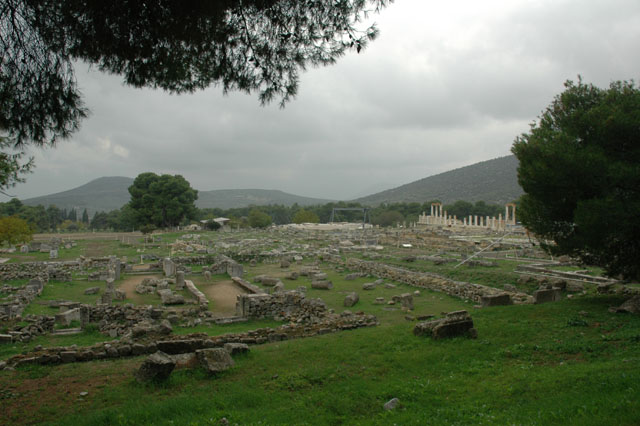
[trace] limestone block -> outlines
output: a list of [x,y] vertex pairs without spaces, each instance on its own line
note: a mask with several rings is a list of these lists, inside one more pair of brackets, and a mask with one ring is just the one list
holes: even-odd
[[144,382],[151,381],[164,381],[168,379],[176,364],[168,355],[160,351],[158,351],[147,358],[143,363],[139,370],[135,373],[135,377],[140,381]]
[[182,271],[177,271],[176,274],[176,280],[175,287],[177,290],[181,290],[185,287],[184,272]]
[[510,305],[513,303],[509,294],[504,293],[501,294],[481,296],[481,301],[482,307],[486,307],[506,305]]
[[414,328],[413,333],[417,336],[429,336],[435,339],[460,336],[467,336],[473,338],[477,338],[477,333],[473,326],[473,321],[466,311],[455,311],[447,314],[445,318],[418,323]]
[[413,302],[413,298],[412,294],[408,293],[405,293],[400,295],[400,303],[402,304],[402,308],[408,310],[413,310],[414,308]]
[[280,279],[278,278],[270,277],[266,276],[262,276],[259,282],[260,282],[265,286],[274,286],[280,282]]
[[167,277],[171,277],[175,275],[176,271],[176,267],[173,261],[169,258],[165,258],[162,265],[163,267],[163,272]]
[[333,285],[331,281],[325,280],[321,280],[317,281],[312,281],[311,286],[313,289],[317,289],[328,290],[333,288]]
[[562,294],[559,289],[541,289],[543,290],[538,290],[533,293],[534,304],[537,304],[557,301],[561,299]]
[[346,295],[343,305],[346,307],[351,307],[355,305],[359,300],[359,295],[355,292],[353,292]]
[[85,295],[91,295],[98,294],[100,291],[100,287],[90,287],[92,288],[87,288],[84,292]]
[[77,321],[81,320],[80,310],[79,308],[73,308],[75,309],[70,309],[66,311],[55,315],[55,322],[64,326],[69,326],[73,320]]
[[241,343],[225,343],[224,348],[230,355],[234,355],[248,353],[249,351],[249,347],[247,344]]
[[374,290],[376,288],[376,284],[374,283],[365,283],[362,285],[362,289],[365,290]]
[[201,366],[209,373],[213,374],[221,372],[226,370],[233,366],[234,362],[228,351],[222,348],[208,348],[195,351]]

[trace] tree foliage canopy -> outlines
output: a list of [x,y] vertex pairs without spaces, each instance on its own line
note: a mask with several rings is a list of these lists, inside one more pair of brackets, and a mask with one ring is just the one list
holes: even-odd
[[20,243],[25,243],[31,241],[33,233],[33,230],[26,221],[14,216],[0,217],[0,244],[8,243],[8,244],[12,245]]
[[320,219],[317,214],[312,211],[304,209],[299,209],[295,214],[292,219],[293,223],[299,224],[306,223],[318,223]]
[[225,93],[234,90],[250,93],[258,91],[262,104],[279,98],[283,105],[297,93],[300,70],[306,67],[330,64],[350,49],[359,51],[378,34],[375,26],[360,29],[361,21],[369,11],[377,11],[390,0],[223,0],[204,2],[187,2],[176,0],[160,0],[152,2],[135,2],[124,0],[81,2],[73,0],[4,0],[0,5],[0,129],[5,129],[18,145],[26,143],[51,144],[75,131],[87,113],[75,80],[74,61],[80,60],[96,66],[102,71],[122,75],[126,83],[133,86],[159,88],[175,93],[190,92],[219,84]]
[[557,95],[528,133],[522,135],[515,140],[512,150],[519,160],[518,179],[526,194],[520,200],[519,217],[525,226],[542,239],[552,240],[556,243],[543,245],[552,253],[575,256],[590,264],[602,266],[611,275],[621,275],[626,278],[640,279],[640,146],[640,89],[632,82],[613,82],[607,90],[580,81],[576,84],[570,81],[565,82],[565,91]]
[[191,188],[189,182],[179,175],[172,176],[165,174],[159,176],[154,173],[148,172],[138,175],[129,189],[131,200],[128,206],[133,212],[136,224],[140,226],[151,225],[158,227],[178,226],[184,219],[196,218],[196,208],[194,203],[197,198],[197,191]]
[[249,213],[248,218],[248,223],[250,227],[255,228],[265,228],[272,224],[272,218],[266,213],[254,207]]

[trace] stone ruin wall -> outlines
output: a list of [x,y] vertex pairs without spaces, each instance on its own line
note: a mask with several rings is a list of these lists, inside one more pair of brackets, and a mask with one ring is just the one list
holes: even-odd
[[252,319],[262,319],[266,318],[280,320],[292,320],[296,322],[313,323],[328,316],[329,312],[324,302],[320,299],[307,299],[303,293],[296,291],[289,291],[270,294],[246,294],[238,295],[236,305],[236,315],[242,317]]
[[80,263],[75,261],[69,261],[67,262],[37,262],[15,263],[6,263],[0,265],[0,281],[8,281],[20,279],[32,279],[37,278],[44,282],[48,282],[50,278],[62,281],[71,281],[71,271],[76,271],[81,269]]
[[88,347],[80,348],[75,346],[50,348],[13,356],[4,362],[0,360],[0,370],[6,367],[16,367],[21,365],[36,364],[46,365],[107,359],[135,356],[154,353],[159,350],[171,355],[190,353],[203,348],[223,347],[227,343],[261,344],[300,338],[311,337],[319,335],[377,325],[377,320],[374,316],[361,314],[347,314],[337,315],[333,314],[313,324],[299,323],[286,324],[276,328],[263,328],[241,333],[233,333],[211,337],[203,333],[180,336],[167,336],[159,339],[145,340],[122,339],[117,341],[98,343]]
[[[404,283],[412,286],[424,288],[435,291],[444,293],[448,295],[466,300],[471,300],[477,303],[482,303],[482,297],[494,296],[500,294],[508,294],[514,303],[526,304],[533,303],[533,297],[525,293],[504,291],[500,289],[472,283],[455,281],[435,274],[424,272],[416,272],[397,267],[387,265],[379,263],[350,258],[346,262],[346,267],[351,270],[366,274]],[[336,256],[326,257],[326,260],[336,263],[342,263],[342,259]]]

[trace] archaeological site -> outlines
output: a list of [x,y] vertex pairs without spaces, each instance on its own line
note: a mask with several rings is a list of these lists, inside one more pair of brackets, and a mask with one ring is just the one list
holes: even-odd
[[[305,423],[315,415],[324,418],[318,423],[367,422],[426,420],[433,414],[445,424],[470,409],[499,423],[506,418],[527,424],[541,402],[556,410],[574,410],[574,400],[557,389],[539,394],[536,389],[571,386],[591,375],[598,377],[608,364],[623,374],[636,365],[640,328],[637,284],[613,280],[568,258],[553,258],[542,251],[515,220],[515,206],[508,204],[504,217],[450,217],[435,203],[431,211],[405,227],[381,228],[348,224],[275,226],[262,230],[186,231],[139,234],[104,234],[38,235],[32,242],[5,251],[0,270],[0,392],[2,424],[26,424],[50,421],[52,411],[67,424],[95,423],[154,424],[173,418],[179,423],[246,424],[263,417],[266,423]],[[591,382],[591,393],[607,394],[605,384]],[[460,400],[463,387],[471,387],[473,396]],[[497,403],[507,397],[514,406],[498,408]],[[614,398],[632,397],[622,387]],[[292,413],[298,410],[308,410],[301,418]]]

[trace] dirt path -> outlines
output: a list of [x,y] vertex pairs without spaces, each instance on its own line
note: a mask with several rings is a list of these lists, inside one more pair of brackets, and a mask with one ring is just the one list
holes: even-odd
[[207,296],[211,303],[211,310],[221,316],[229,316],[235,314],[236,296],[239,294],[245,294],[246,292],[233,283],[234,282],[230,280],[211,283],[195,283],[198,288]]
[[139,294],[134,291],[137,285],[147,278],[153,278],[158,279],[163,277],[160,275],[132,275],[126,277],[119,286],[118,288],[126,293],[127,298],[135,301],[139,299]]

